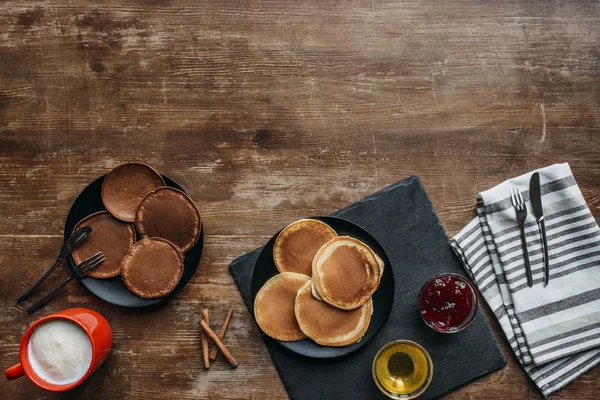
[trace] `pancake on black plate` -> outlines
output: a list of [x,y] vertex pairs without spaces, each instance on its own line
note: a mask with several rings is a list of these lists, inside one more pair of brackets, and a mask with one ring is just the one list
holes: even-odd
[[116,218],[123,221],[133,223],[135,218],[138,207],[143,198],[150,192],[160,187],[166,185],[161,175],[151,167],[142,163],[128,163],[118,166],[108,173],[103,182],[101,192],[102,201],[107,210]]
[[356,239],[346,236],[341,236],[329,241],[318,251],[313,260],[312,275],[314,286],[320,298],[331,305],[344,310],[350,310],[358,308],[368,301],[379,285],[381,277],[380,266],[372,250],[364,243]]
[[185,252],[192,248],[199,239],[202,227],[200,213],[192,200],[183,192],[177,189],[169,187],[161,187],[147,194],[141,202],[137,211],[135,223],[137,231],[144,237],[159,237],[167,240],[174,244],[181,252]]
[[353,310],[341,310],[315,298],[311,292],[311,282],[306,282],[298,292],[295,304],[295,313],[300,329],[311,339],[320,345],[337,347],[349,345],[358,342],[365,334],[369,326],[373,308],[371,298],[358,308]]
[[72,253],[72,257],[76,264],[80,264],[89,257],[100,251],[104,253],[106,260],[101,264],[90,272],[88,276],[100,279],[111,278],[117,276],[121,273],[121,261],[135,243],[136,235],[133,225],[125,223],[116,219],[107,211],[102,211],[90,215],[78,223],[74,228],[73,233],[85,226],[91,227],[92,231],[89,235]]
[[328,225],[318,220],[310,219],[302,219],[289,225],[281,231],[276,240],[273,247],[273,258],[277,269],[281,272],[292,272],[301,273],[311,277],[312,271],[312,265],[313,257],[322,246],[330,240],[338,236],[336,232]]
[[306,283],[310,283],[310,278],[302,274],[288,272],[279,274],[275,276],[265,283],[256,296],[254,304],[254,312],[256,320],[259,326],[264,333],[273,338],[282,341],[294,341],[303,339],[306,337],[298,325],[294,310],[296,298],[299,289]]
[[170,293],[177,285],[182,277],[184,266],[184,257],[173,244],[166,240],[159,238],[145,238],[136,243],[122,261],[122,280],[131,292],[144,299],[151,299],[163,297]]

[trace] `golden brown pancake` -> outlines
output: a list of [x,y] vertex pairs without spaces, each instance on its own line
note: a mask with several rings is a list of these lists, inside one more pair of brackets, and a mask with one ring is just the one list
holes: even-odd
[[273,256],[276,268],[281,272],[292,272],[301,273],[311,277],[312,271],[312,261],[314,256],[321,247],[323,245],[337,236],[336,232],[326,224],[320,221],[312,219],[302,219],[289,225],[280,232],[274,244],[273,251]]
[[371,298],[360,307],[353,310],[341,310],[315,298],[311,292],[311,283],[307,281],[298,292],[295,305],[295,314],[299,325],[304,334],[317,343],[326,346],[333,346],[337,347],[349,345],[357,342],[363,337],[368,328],[371,319],[372,309],[372,302]]
[[364,243],[356,239],[346,236],[342,236],[331,240],[321,248],[315,256],[313,262],[313,271],[312,275],[316,291],[324,301],[336,307],[346,310],[352,310],[364,304],[376,290],[380,281],[380,268],[372,250]]
[[101,195],[103,203],[108,211],[116,218],[123,221],[133,223],[135,220],[136,212],[141,201],[147,194],[157,188],[166,185],[161,175],[151,167],[142,163],[127,163],[114,168],[103,180]]
[[187,252],[197,241],[201,232],[201,219],[199,211],[192,200],[182,191],[169,187],[161,187],[148,194],[141,202],[136,215],[136,228],[142,237],[159,237],[168,240],[179,248],[181,252]]
[[[379,266],[380,270],[379,279],[379,283],[381,282],[381,278],[382,278],[385,266],[385,262],[378,255],[378,254],[373,251],[373,254]],[[322,300],[322,299],[318,293],[317,288],[316,290],[314,283],[314,279],[311,283],[311,291],[314,297],[320,300]]]
[[184,264],[184,257],[173,244],[166,240],[159,238],[145,238],[136,243],[122,261],[122,279],[124,283],[131,292],[142,298],[149,299],[164,297],[174,289],[180,280],[183,273]]
[[85,226],[91,227],[92,231],[89,235],[72,253],[73,259],[77,265],[101,250],[106,258],[104,262],[90,272],[89,276],[95,278],[102,279],[115,277],[121,273],[121,261],[136,241],[136,234],[133,225],[125,223],[116,219],[108,212],[103,211],[92,214],[79,222],[75,227],[73,232]]
[[295,273],[281,273],[272,278],[264,284],[256,296],[254,304],[254,312],[257,323],[263,332],[274,339],[282,341],[295,341],[303,339],[306,337],[300,329],[296,320],[294,309],[297,292],[305,283],[309,283],[310,279],[306,275]]

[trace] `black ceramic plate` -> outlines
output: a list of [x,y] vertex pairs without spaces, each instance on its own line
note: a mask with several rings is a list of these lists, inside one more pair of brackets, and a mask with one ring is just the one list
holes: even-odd
[[[378,289],[372,297],[373,301],[373,312],[368,330],[363,338],[357,343],[342,347],[332,347],[322,346],[309,339],[291,342],[276,341],[261,332],[264,338],[278,343],[285,348],[294,353],[301,356],[319,359],[330,359],[347,355],[357,350],[374,337],[386,321],[391,310],[394,298],[394,279],[390,261],[381,245],[365,230],[359,226],[347,220],[335,217],[312,217],[328,224],[340,235],[350,236],[362,241],[371,247],[382,259],[385,263],[384,272]],[[261,287],[272,277],[278,273],[273,260],[273,246],[279,231],[263,248],[258,258],[253,273],[252,286],[253,301]]]
[[[108,279],[97,279],[90,277],[86,277],[80,280],[81,284],[98,297],[112,304],[127,307],[146,307],[159,305],[172,297],[186,285],[198,267],[202,255],[204,231],[202,230],[199,240],[185,255],[183,275],[179,283],[169,295],[159,299],[143,299],[130,292],[122,282],[120,276]],[[73,229],[78,222],[89,215],[96,212],[106,210],[101,199],[101,188],[104,176],[101,176],[86,187],[79,195],[71,207],[65,224],[64,235],[65,240],[71,236]],[[186,192],[181,186],[167,176],[162,175],[167,186],[176,188]],[[75,264],[71,256],[69,256],[69,265],[74,268]]]

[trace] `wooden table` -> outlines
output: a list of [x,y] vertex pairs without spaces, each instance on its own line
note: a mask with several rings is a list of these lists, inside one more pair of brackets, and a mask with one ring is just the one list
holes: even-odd
[[[330,2],[318,0],[226,1],[168,0],[87,2],[79,1],[2,1],[0,10],[0,368],[17,362],[19,340],[26,327],[40,316],[68,307],[87,306],[104,314],[114,328],[114,348],[106,364],[84,384],[63,397],[43,392],[25,380],[0,382],[3,399],[65,398],[110,399],[286,398],[285,391],[226,267],[234,258],[264,243],[276,230],[294,219],[332,211],[411,174],[419,174],[449,235],[456,233],[473,216],[476,193],[515,175],[553,163],[568,161],[597,220],[600,216],[600,5],[598,1],[511,1],[353,0]],[[74,283],[42,311],[31,317],[14,300],[49,266],[61,245],[63,222],[71,203],[86,184],[120,163],[133,160],[146,161],[184,185],[201,210],[206,233],[205,251],[198,271],[188,286],[166,307],[145,313],[104,304]],[[510,351],[495,321],[491,321],[509,361],[508,367],[449,395],[447,399],[541,399]],[[220,358],[208,372],[201,368],[199,322],[202,307],[208,307],[217,326],[231,305],[236,310],[226,341],[241,365],[234,371]],[[597,398],[600,387],[598,367],[555,395],[555,399]],[[63,277],[58,274],[43,287],[54,285]]]

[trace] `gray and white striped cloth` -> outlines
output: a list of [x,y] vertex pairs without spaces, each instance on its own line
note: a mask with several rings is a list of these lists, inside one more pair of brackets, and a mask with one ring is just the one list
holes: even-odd
[[526,371],[545,396],[561,388],[600,362],[600,266],[600,231],[575,181],[568,164],[557,164],[539,170],[542,186],[542,196],[546,225],[550,266],[550,284],[544,288],[542,251],[538,228],[528,203],[528,216],[525,226],[534,284],[532,288],[527,288],[519,228],[511,202],[509,188],[514,185],[519,187],[525,200],[529,200],[528,185],[532,172],[504,182],[489,190],[479,194],[476,206],[478,216],[450,240],[452,247],[498,319],[514,352]]

